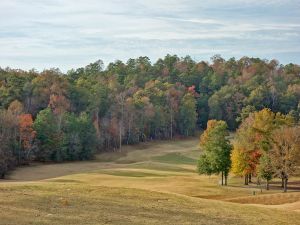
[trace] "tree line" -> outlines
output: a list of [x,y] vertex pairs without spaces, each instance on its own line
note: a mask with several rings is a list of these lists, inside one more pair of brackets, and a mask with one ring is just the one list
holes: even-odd
[[269,182],[274,178],[280,178],[282,181],[283,192],[287,192],[288,179],[296,173],[300,165],[300,125],[292,115],[284,115],[279,112],[275,113],[268,109],[264,109],[260,111],[250,113],[247,117],[242,120],[241,124],[237,130],[231,145],[229,138],[229,133],[227,129],[227,125],[225,121],[210,120],[204,133],[201,135],[200,142],[203,152],[198,162],[198,170],[199,174],[222,174],[222,186],[223,184],[223,176],[225,179],[225,185],[227,185],[227,179],[229,171],[238,176],[244,176],[246,186],[250,183],[253,176],[257,177],[257,183],[260,184],[261,180],[266,180],[266,189],[269,190]]
[[210,63],[202,61],[197,62],[188,57],[180,58],[175,55],[168,55],[152,64],[148,57],[140,57],[136,59],[130,59],[126,62],[118,61],[111,63],[105,68],[101,60],[81,68],[71,70],[64,74],[58,69],[45,70],[41,72],[34,70],[26,71],[8,68],[0,68],[0,172],[2,176],[9,170],[18,165],[28,163],[33,160],[46,161],[83,160],[92,158],[96,151],[120,151],[123,145],[127,145],[155,139],[171,139],[178,135],[183,136],[194,135],[196,129],[205,129],[209,119],[224,120],[231,131],[235,130],[250,113],[265,108],[269,108],[274,112],[279,112],[293,116],[294,120],[299,120],[300,104],[300,66],[293,64],[281,65],[278,61],[244,57],[237,60],[233,58],[226,60],[217,55],[213,57]]

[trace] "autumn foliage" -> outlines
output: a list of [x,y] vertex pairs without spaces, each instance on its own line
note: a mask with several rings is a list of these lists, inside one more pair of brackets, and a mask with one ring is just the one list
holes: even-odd
[[[284,174],[291,174],[291,171],[294,171],[294,167],[299,158],[295,154],[300,152],[300,147],[298,144],[298,136],[299,131],[295,124],[294,118],[289,115],[284,115],[280,113],[275,113],[268,109],[262,109],[264,110],[252,113],[244,120],[237,131],[234,143],[234,147],[231,155],[232,165],[231,171],[235,174],[241,176],[245,176],[245,184],[251,181],[251,176],[255,176],[267,180],[267,189],[269,189],[269,181],[274,177],[278,177],[286,181],[288,175]],[[292,154],[294,155],[285,157],[284,154]],[[282,170],[292,170],[287,173]],[[285,151],[290,151],[289,153],[285,153]]]
[[30,153],[33,147],[35,136],[36,138],[36,132],[33,128],[33,122],[32,115],[30,114],[21,114],[19,117],[19,129],[21,145],[22,147],[24,160],[28,160],[30,156]]
[[[51,69],[40,72],[34,70],[26,71],[8,68],[4,69],[0,68],[0,113],[2,123],[0,133],[1,144],[0,153],[2,157],[0,175],[15,166],[31,160],[48,161],[81,160],[92,158],[95,151],[122,151],[122,146],[152,140],[191,136],[198,130],[213,127],[211,120],[224,121],[232,132],[238,128],[232,156],[232,171],[240,175],[259,175],[259,171],[267,172],[259,161],[272,146],[273,130],[286,123],[287,117],[299,121],[300,105],[299,80],[300,66],[293,64],[281,65],[275,60],[264,60],[256,58],[244,57],[240,59],[233,58],[226,60],[219,55],[212,57],[211,62],[195,61],[189,56],[181,58],[175,55],[168,55],[153,63],[145,56],[123,62],[118,60],[106,66],[99,60],[84,67],[71,70],[64,74],[58,69]],[[265,108],[270,108],[256,115],[255,113]]]

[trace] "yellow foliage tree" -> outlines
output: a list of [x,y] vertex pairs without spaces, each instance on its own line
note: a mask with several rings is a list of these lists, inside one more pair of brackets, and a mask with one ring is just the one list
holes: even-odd
[[234,143],[234,148],[232,152],[231,158],[232,162],[232,167],[231,171],[235,174],[241,176],[245,176],[245,184],[248,184],[248,181],[251,182],[251,175],[257,175],[257,167],[259,164],[260,158],[264,152],[268,152],[270,150],[272,143],[272,133],[278,128],[283,125],[291,125],[294,123],[292,117],[284,115],[280,113],[275,113],[268,109],[263,109],[263,110],[256,112],[250,114],[242,123],[237,131]]

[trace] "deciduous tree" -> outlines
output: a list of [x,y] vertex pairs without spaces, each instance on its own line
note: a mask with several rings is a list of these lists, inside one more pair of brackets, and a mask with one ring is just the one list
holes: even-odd
[[271,149],[269,153],[271,163],[275,170],[275,175],[283,179],[284,183],[283,191],[287,193],[287,189],[288,181],[289,177],[294,174],[297,168],[300,164],[300,157],[299,159],[300,151],[300,126],[291,127],[285,126],[280,128],[279,128],[274,132],[272,136],[273,140],[273,144]]
[[201,148],[204,150],[198,162],[198,172],[201,174],[206,174],[208,175],[213,174],[217,174],[222,173],[222,186],[224,183],[223,179],[225,178],[225,185],[227,185],[227,180],[229,171],[231,166],[230,155],[232,147],[228,139],[229,134],[227,130],[227,126],[226,122],[222,121],[217,121],[213,120],[208,122],[207,130],[203,134],[200,139]]
[[26,162],[27,162],[31,159],[30,158],[34,145],[34,141],[36,134],[36,133],[33,128],[33,122],[32,115],[30,114],[21,114],[19,117],[19,129],[21,145],[22,155],[19,155],[19,160],[21,160],[20,158]]

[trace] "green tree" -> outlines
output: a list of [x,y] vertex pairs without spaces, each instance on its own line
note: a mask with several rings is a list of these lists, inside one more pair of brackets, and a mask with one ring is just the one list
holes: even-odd
[[210,97],[208,101],[209,109],[209,115],[211,119],[215,119],[222,120],[226,121],[230,129],[233,130],[237,127],[237,122],[236,120],[242,109],[243,101],[245,97],[242,93],[237,86],[232,86],[226,85],[228,86],[223,86],[220,90],[216,92]]
[[266,190],[269,190],[269,183],[272,179],[274,174],[274,169],[272,165],[271,160],[268,154],[267,155],[266,153],[262,155],[259,160],[258,171],[259,178],[266,180]]
[[6,173],[17,165],[17,157],[20,150],[20,147],[18,139],[19,133],[17,116],[6,110],[0,110],[0,144],[1,142],[0,149],[0,179],[3,179]]
[[39,150],[36,154],[38,160],[47,161],[52,160],[56,161],[60,161],[64,158],[62,150],[62,136],[60,131],[54,114],[50,108],[46,108],[38,113],[36,120],[34,122],[33,127],[36,132],[36,137],[38,141]]
[[179,110],[179,119],[178,123],[179,125],[180,133],[186,136],[189,136],[194,134],[196,127],[197,116],[196,109],[196,101],[193,95],[189,93],[185,94],[181,101],[181,102]]
[[227,185],[227,181],[228,175],[231,165],[230,155],[232,147],[228,139],[228,135],[229,135],[226,122],[222,121],[210,120],[208,123],[206,131],[202,135],[200,139],[200,144],[203,150],[203,154],[200,157],[198,164],[198,172],[201,174],[206,174],[208,175],[213,174],[217,174],[222,173],[222,186],[224,183],[224,177],[225,179],[225,185]]
[[96,135],[95,129],[89,116],[85,113],[82,113],[78,118],[76,115],[68,113],[64,115],[63,130],[63,134],[64,132],[63,138],[62,149],[64,153],[64,160],[84,160],[92,158],[93,154],[96,149]]

